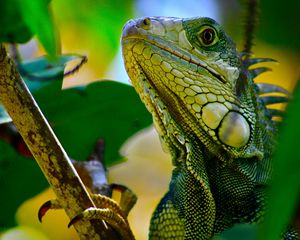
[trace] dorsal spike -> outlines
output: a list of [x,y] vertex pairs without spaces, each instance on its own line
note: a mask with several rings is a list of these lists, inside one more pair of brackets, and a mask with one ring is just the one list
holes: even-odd
[[249,58],[251,59],[247,59],[243,60],[243,64],[247,67],[251,66],[258,63],[269,62],[277,62],[276,60],[269,58]]
[[282,96],[260,96],[259,98],[263,101],[265,105],[273,104],[278,103],[285,103],[289,101],[290,99],[290,98]]
[[288,91],[285,89],[277,85],[264,83],[258,83],[256,84],[259,90],[259,94],[277,93],[282,93],[288,95],[290,95],[289,91]]
[[267,110],[268,112],[271,117],[284,117],[285,113],[285,111],[279,109],[267,108]]
[[244,52],[240,52],[239,54],[241,59],[243,59],[243,60],[249,57],[253,56],[253,54],[252,53]]
[[265,72],[272,71],[270,68],[266,67],[257,67],[259,68],[250,69],[249,72],[251,75],[253,79],[257,77],[259,75]]

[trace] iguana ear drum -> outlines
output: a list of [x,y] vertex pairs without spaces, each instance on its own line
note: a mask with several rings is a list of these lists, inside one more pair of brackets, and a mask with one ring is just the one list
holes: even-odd
[[218,135],[220,140],[225,144],[229,146],[238,148],[242,147],[246,145],[249,139],[250,135],[250,129],[249,125],[247,121],[240,113],[236,112],[229,112],[223,119],[219,128]]

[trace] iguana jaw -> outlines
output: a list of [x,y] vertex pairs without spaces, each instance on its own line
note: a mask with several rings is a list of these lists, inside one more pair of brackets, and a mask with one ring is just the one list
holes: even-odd
[[[150,87],[155,90],[160,101],[164,103],[170,115],[178,125],[184,128],[180,130],[182,136],[191,132],[197,135],[198,139],[213,153],[220,153],[220,147],[224,148],[231,155],[235,157],[242,157],[247,155],[246,144],[249,140],[250,136],[250,124],[243,115],[243,109],[239,101],[232,92],[232,79],[230,81],[209,65],[210,60],[207,59],[208,64],[202,60],[195,54],[190,54],[183,48],[172,44],[172,48],[168,47],[171,43],[166,39],[160,37],[160,31],[155,36],[140,26],[144,20],[139,20],[139,22],[130,22],[125,26],[122,37],[123,53],[127,71],[134,86],[152,114],[158,115],[157,104],[148,97],[146,92],[140,82],[147,82]],[[238,126],[233,128],[235,132],[229,141],[226,140],[220,141],[220,135],[226,138],[228,133],[228,128],[232,129],[230,121]],[[199,101],[203,104],[201,105],[193,99],[196,93],[193,89],[187,91],[189,84],[197,84],[193,86],[198,89]],[[212,119],[204,118],[204,113],[213,114]],[[181,42],[189,48],[187,40],[181,37]],[[228,73],[233,79],[236,74],[235,70],[230,73],[230,68]],[[176,22],[177,26],[173,27],[180,30],[181,22]],[[160,125],[164,125],[164,129],[168,128],[162,121],[160,115]],[[216,108],[221,111],[216,114],[214,108]],[[242,131],[242,138],[239,138],[240,131]],[[233,147],[223,142],[233,144]],[[189,105],[190,100],[195,102]],[[239,135],[237,141],[235,135]],[[219,64],[224,64],[220,60]],[[204,104],[209,107],[204,108]],[[225,116],[230,116],[225,120]],[[172,70],[169,68],[172,64]]]

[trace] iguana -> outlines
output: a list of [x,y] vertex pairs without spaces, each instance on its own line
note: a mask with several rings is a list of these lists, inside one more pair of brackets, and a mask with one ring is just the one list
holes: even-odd
[[[122,49],[126,70],[135,89],[151,114],[163,147],[171,154],[174,167],[168,191],[159,204],[152,216],[149,235],[149,239],[208,239],[238,223],[252,223],[261,221],[266,204],[264,192],[271,175],[272,154],[276,144],[277,124],[272,118],[281,115],[280,111],[266,108],[267,104],[284,101],[288,98],[285,90],[278,86],[265,84],[255,84],[253,79],[267,68],[252,68],[255,63],[273,61],[266,58],[250,58],[237,51],[236,46],[220,25],[210,18],[191,18],[187,19],[166,17],[147,17],[128,21],[123,30],[122,39]],[[291,230],[282,235],[284,239],[298,239],[297,234]],[[283,93],[285,97],[261,96],[262,93]]]

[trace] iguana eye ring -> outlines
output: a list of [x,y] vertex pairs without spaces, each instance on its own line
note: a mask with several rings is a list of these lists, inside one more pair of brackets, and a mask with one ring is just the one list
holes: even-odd
[[214,45],[218,40],[218,37],[215,29],[209,26],[203,26],[198,33],[198,38],[201,44],[202,45],[206,47]]

